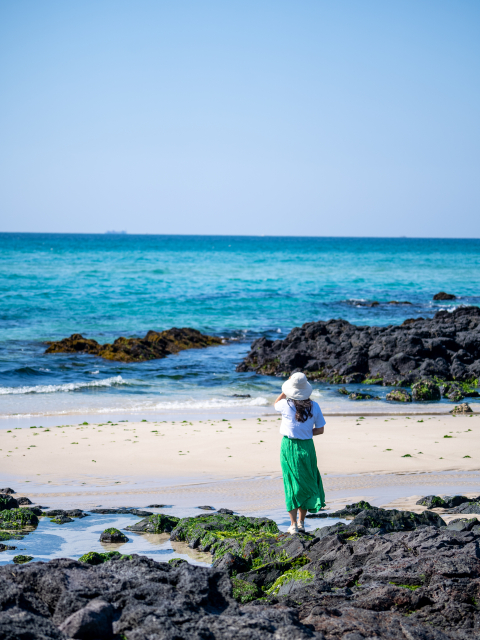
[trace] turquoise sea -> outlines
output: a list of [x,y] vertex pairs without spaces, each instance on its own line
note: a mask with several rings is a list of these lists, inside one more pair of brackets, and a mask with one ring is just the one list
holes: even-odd
[[[295,326],[319,319],[344,318],[353,323],[383,325],[402,322],[409,317],[431,317],[439,309],[452,309],[460,305],[480,305],[480,240],[333,238],[23,234],[0,234],[0,417],[23,417],[119,413],[145,417],[152,414],[247,413],[271,410],[271,402],[279,390],[281,379],[234,371],[236,365],[247,352],[252,341],[259,336],[282,338]],[[225,346],[189,351],[165,359],[141,364],[112,363],[86,355],[44,355],[44,342],[79,333],[105,343],[119,336],[142,336],[150,329],[161,330],[186,326],[226,338]],[[326,412],[359,412],[359,405],[339,396],[334,385],[316,385],[315,395]],[[382,400],[362,406],[362,411],[398,410]],[[433,302],[432,295],[442,290],[458,295],[454,302]],[[391,300],[408,301],[412,305],[391,305]],[[382,399],[389,389],[375,388]],[[379,306],[367,306],[375,300]],[[443,402],[438,409],[448,409]]]

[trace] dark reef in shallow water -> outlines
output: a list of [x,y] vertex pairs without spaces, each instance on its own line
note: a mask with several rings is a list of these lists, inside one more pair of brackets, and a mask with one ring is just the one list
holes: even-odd
[[[254,371],[260,374],[286,376],[297,370],[303,370],[310,379],[338,383],[356,383],[364,381],[373,384],[398,385],[409,386],[425,378],[470,382],[480,378],[480,307],[463,307],[450,312],[438,311],[432,319],[411,319],[398,326],[355,326],[344,320],[336,320],[312,322],[293,329],[284,340],[269,340],[262,337],[253,343],[250,351],[242,363],[238,365],[237,371]],[[464,389],[457,383],[456,387],[450,387],[444,391],[454,401],[476,393],[472,390]]]
[[100,344],[94,340],[85,338],[80,334],[75,334],[60,341],[48,342],[47,354],[56,353],[85,353],[111,360],[126,362],[139,362],[164,358],[169,355],[177,353],[183,350],[195,348],[202,348],[222,344],[222,339],[212,336],[205,335],[194,329],[188,328],[173,328],[162,332],[149,331],[144,338],[131,338],[119,337],[111,344]]

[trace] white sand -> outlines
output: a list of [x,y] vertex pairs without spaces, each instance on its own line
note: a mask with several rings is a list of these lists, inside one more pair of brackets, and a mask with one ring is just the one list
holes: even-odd
[[[14,479],[41,475],[53,480],[66,477],[83,481],[90,476],[123,476],[161,479],[175,483],[185,480],[242,478],[280,474],[279,451],[281,437],[279,433],[280,420],[274,415],[257,419],[175,422],[126,422],[98,425],[78,425],[31,429],[27,428],[0,431],[0,455],[2,476]],[[314,438],[321,474],[380,474],[455,471],[471,471],[480,469],[480,414],[470,416],[378,416],[361,419],[350,417],[328,417],[324,435]]]

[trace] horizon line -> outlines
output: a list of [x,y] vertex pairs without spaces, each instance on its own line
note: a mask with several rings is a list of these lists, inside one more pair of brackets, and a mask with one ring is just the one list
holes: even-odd
[[120,237],[124,238],[131,237],[162,237],[219,238],[263,238],[267,239],[282,238],[309,239],[325,239],[392,240],[445,240],[450,241],[463,240],[478,241],[480,238],[465,237],[421,236],[344,236],[340,235],[336,236],[306,235],[272,235],[262,234],[258,235],[250,234],[196,234],[174,233],[167,234],[157,233],[132,233],[125,231],[114,232],[110,231],[98,232],[54,232],[50,231],[46,232],[16,231],[0,231],[0,235],[46,235],[69,236],[73,235],[78,236],[99,236]]

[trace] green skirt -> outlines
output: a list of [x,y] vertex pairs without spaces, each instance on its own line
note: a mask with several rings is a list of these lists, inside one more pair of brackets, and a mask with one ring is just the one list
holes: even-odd
[[284,436],[282,440],[280,458],[283,477],[287,512],[299,508],[315,513],[325,505],[325,496],[321,477],[317,467],[317,459],[313,439],[305,440],[288,438]]

